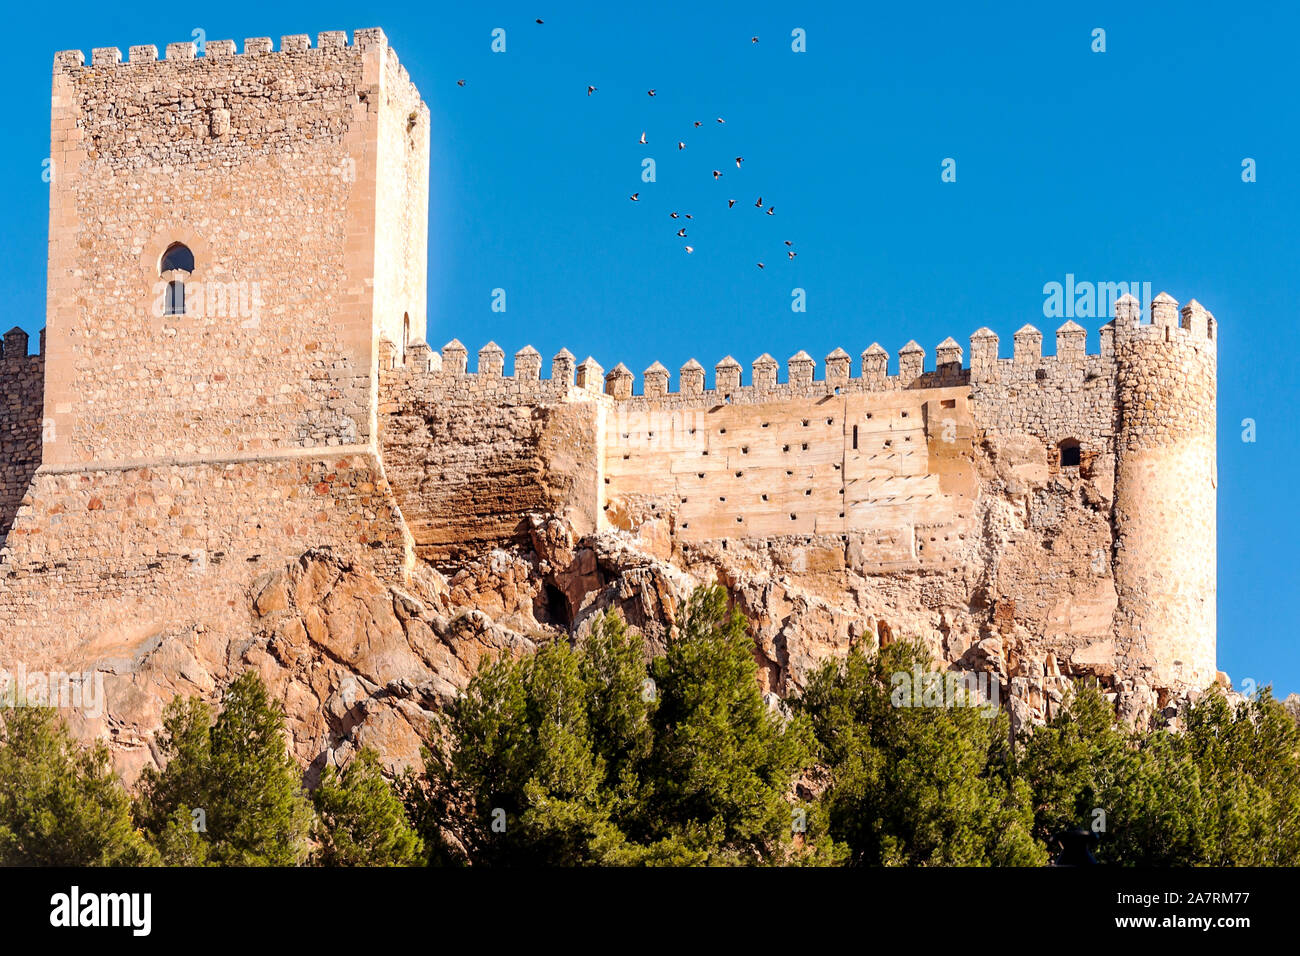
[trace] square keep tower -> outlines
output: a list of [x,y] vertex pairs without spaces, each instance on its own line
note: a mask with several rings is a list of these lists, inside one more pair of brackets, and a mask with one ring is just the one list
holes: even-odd
[[131,47],[126,63],[116,48],[96,49],[87,65],[80,50],[56,55],[53,82],[44,467],[66,469],[293,456],[317,450],[373,450],[376,438],[377,376],[381,337],[400,347],[424,337],[429,113],[381,29],[356,30],[352,46],[343,32],[283,37],[276,52],[267,38],[246,40],[241,54],[232,41],[170,44],[161,60],[153,46]]

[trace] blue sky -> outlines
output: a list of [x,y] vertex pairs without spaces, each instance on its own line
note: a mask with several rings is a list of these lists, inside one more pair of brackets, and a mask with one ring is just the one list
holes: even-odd
[[[492,338],[510,354],[531,343],[548,358],[562,347],[640,372],[656,359],[674,370],[693,356],[709,367],[730,352],[746,366],[763,351],[783,360],[801,348],[820,360],[838,345],[856,356],[876,339],[892,353],[913,337],[928,351],[949,334],[964,345],[980,325],[998,332],[1006,356],[1013,331],[1027,321],[1043,328],[1048,352],[1057,321],[1042,317],[1045,282],[1146,280],[1183,302],[1197,297],[1219,320],[1219,665],[1234,678],[1300,692],[1300,661],[1293,629],[1300,516],[1288,481],[1300,468],[1300,447],[1287,397],[1295,390],[1297,207],[1297,61],[1293,49],[1300,16],[1290,4],[1149,3],[797,5],[770,2],[614,4],[350,4],[321,0],[311,3],[190,5],[63,4],[57,16],[30,4],[10,11],[8,144],[0,154],[7,200],[0,209],[0,282],[14,322],[34,333],[43,325],[48,207],[41,162],[48,154],[50,73],[55,50],[184,41],[199,29],[212,40],[382,26],[433,113],[429,282],[430,341],[460,338],[473,352]],[[941,161],[956,159],[957,182],[941,183]],[[806,289],[807,312],[790,311],[793,288]],[[643,158],[656,159],[656,183],[641,182]],[[506,53],[491,52],[492,29],[506,30]],[[495,288],[506,289],[506,313],[490,311]],[[1242,442],[1242,419],[1258,423],[1255,443]],[[806,31],[806,53],[790,50],[795,28]],[[1242,182],[1242,161],[1257,163],[1257,182]],[[1082,320],[1094,351],[1100,319]],[[1096,28],[1105,29],[1106,52],[1091,51]],[[752,207],[760,194],[772,217]]]

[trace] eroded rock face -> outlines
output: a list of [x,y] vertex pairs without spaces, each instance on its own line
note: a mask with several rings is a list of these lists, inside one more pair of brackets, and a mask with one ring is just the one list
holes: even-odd
[[327,550],[305,552],[297,561],[256,580],[246,596],[249,623],[245,632],[215,633],[199,625],[157,637],[132,659],[101,662],[107,712],[93,719],[72,712],[73,723],[83,735],[108,736],[120,771],[130,780],[157,756],[153,745],[165,702],[175,695],[197,695],[213,701],[238,672],[255,668],[284,709],[292,748],[312,779],[325,765],[343,762],[357,747],[374,746],[393,771],[416,762],[435,713],[464,686],[484,658],[533,652],[534,637],[498,622],[468,601],[453,605],[451,588],[442,574],[424,567],[415,573],[411,590],[388,586],[370,572],[345,563]]
[[1116,595],[1109,562],[1090,559],[1108,540],[1109,487],[1085,470],[1077,475],[1050,474],[1014,448],[982,455],[981,492],[964,537],[946,543],[964,569],[881,569],[873,538],[853,534],[687,543],[675,534],[673,515],[645,520],[629,528],[581,535],[565,517],[529,513],[511,542],[438,569],[421,561],[403,588],[329,549],[308,550],[293,562],[257,578],[236,600],[235,626],[196,624],[155,634],[90,664],[104,676],[106,704],[102,717],[73,717],[83,734],[109,737],[119,766],[129,780],[156,757],[154,742],[165,702],[178,693],[215,699],[239,671],[254,667],[284,707],[294,752],[313,777],[363,746],[374,746],[392,771],[417,762],[436,716],[488,658],[530,653],[542,642],[581,635],[610,608],[645,635],[652,650],[662,650],[695,587],[719,582],[752,623],[763,692],[781,697],[798,695],[818,668],[858,647],[870,652],[900,639],[920,638],[940,667],[987,675],[1017,726],[1047,719],[1062,705],[1072,678],[1097,678],[1123,718],[1138,724],[1169,714],[1177,694],[1152,684],[1118,658],[1110,628]]

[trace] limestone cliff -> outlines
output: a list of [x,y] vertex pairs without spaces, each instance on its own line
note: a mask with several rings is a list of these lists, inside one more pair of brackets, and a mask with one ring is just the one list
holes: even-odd
[[765,692],[797,694],[816,667],[859,646],[868,649],[906,637],[921,637],[941,664],[995,674],[1016,722],[1040,720],[1061,702],[1069,676],[1100,677],[1129,719],[1147,719],[1173,698],[1169,691],[1115,678],[1108,651],[1082,641],[1066,652],[1043,638],[1062,614],[1108,616],[1114,590],[1080,579],[1068,608],[1012,600],[1007,593],[1031,594],[1035,578],[1050,573],[1060,555],[1044,554],[1029,529],[1048,521],[1072,547],[1086,549],[1106,501],[1090,479],[1058,477],[1032,485],[1019,484],[994,470],[982,479],[1001,491],[986,497],[970,547],[977,570],[961,580],[941,573],[878,573],[859,543],[834,536],[753,545],[685,545],[674,536],[671,520],[641,523],[636,533],[618,530],[578,536],[563,517],[534,513],[517,542],[440,569],[422,561],[401,588],[329,548],[312,549],[255,579],[235,597],[240,608],[215,625],[194,621],[119,644],[100,657],[87,647],[80,664],[102,674],[107,705],[101,717],[69,714],[80,733],[108,737],[119,767],[130,780],[153,758],[163,705],[175,694],[198,694],[212,700],[239,671],[257,669],[285,709],[292,748],[311,778],[363,745],[377,747],[392,770],[416,762],[438,711],[463,687],[485,657],[532,652],[539,643],[581,633],[604,609],[613,608],[661,649],[688,594],[701,583],[721,582],[754,624],[755,651]]

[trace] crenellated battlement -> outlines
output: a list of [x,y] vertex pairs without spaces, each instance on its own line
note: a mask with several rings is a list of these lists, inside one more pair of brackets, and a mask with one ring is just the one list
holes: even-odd
[[[242,52],[237,51],[235,40],[204,41],[201,51],[197,42],[187,41],[166,44],[161,59],[157,45],[147,44],[130,46],[125,61],[119,47],[101,47],[92,49],[89,68],[82,50],[63,50],[54,55],[55,72],[104,67],[131,67],[162,62],[169,64],[272,55],[291,55],[345,49],[349,48],[347,31],[325,31],[318,33],[314,48],[309,34],[283,35],[276,50],[270,37],[245,38]],[[374,45],[388,45],[387,37],[379,27],[354,30],[351,47],[361,52]]]
[[[1055,329],[1055,354],[1043,354],[1044,333],[1029,323],[1013,333],[1011,355],[1000,354],[1000,338],[988,328],[980,328],[969,337],[969,353],[951,336],[936,345],[932,361],[922,346],[911,340],[899,349],[890,375],[891,354],[877,342],[865,348],[856,364],[849,352],[837,346],[820,364],[803,350],[786,359],[783,379],[779,362],[766,352],[752,361],[747,382],[742,364],[729,354],[713,366],[711,388],[707,369],[693,357],[679,368],[675,381],[669,369],[657,360],[642,372],[638,389],[637,375],[621,361],[606,373],[592,356],[575,366],[574,355],[565,348],[552,359],[549,377],[543,377],[541,354],[530,345],[515,354],[512,372],[506,373],[504,351],[493,341],[478,351],[475,371],[469,371],[469,350],[455,338],[436,353],[422,340],[408,346],[405,364],[418,372],[459,376],[469,375],[485,380],[547,381],[624,401],[701,396],[749,403],[817,392],[864,392],[1032,381],[1065,382],[1114,376],[1118,335],[1121,349],[1129,343],[1184,343],[1213,350],[1217,329],[1213,315],[1194,299],[1180,310],[1175,299],[1163,292],[1152,301],[1149,323],[1142,323],[1137,300],[1127,295],[1117,301],[1114,319],[1098,329],[1099,350],[1087,351],[1088,330],[1071,319]],[[397,365],[396,348],[388,344],[386,369]]]
[[[0,336],[0,642],[62,664],[127,655],[165,678],[175,655],[149,653],[158,643],[203,630],[221,661],[224,638],[247,644],[251,598],[288,563],[317,548],[408,592],[487,610],[512,629],[574,627],[605,609],[605,596],[651,621],[673,618],[679,573],[726,581],[738,602],[762,592],[756,640],[772,665],[768,680],[790,678],[861,642],[862,648],[907,635],[959,666],[1002,656],[1015,698],[1031,705],[1038,690],[1017,691],[1044,674],[1096,675],[1129,697],[1164,707],[1167,688],[1202,687],[1214,677],[1215,317],[1161,292],[1147,317],[1131,295],[1096,329],[1065,318],[1091,301],[1062,293],[1052,328],[637,364],[483,338],[429,345],[426,293],[430,112],[381,29],[65,50],[54,56],[50,115],[47,336],[37,352],[21,328]],[[295,622],[252,600],[268,636]],[[446,589],[417,564],[419,557],[448,570]]]
[[0,360],[6,369],[30,367],[45,360],[45,329],[39,332],[39,351],[35,354],[29,354],[30,336],[21,328],[16,326],[4,334],[0,344]]

